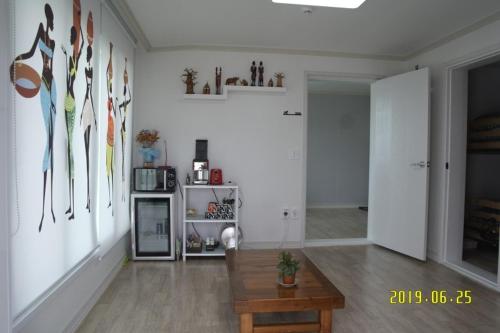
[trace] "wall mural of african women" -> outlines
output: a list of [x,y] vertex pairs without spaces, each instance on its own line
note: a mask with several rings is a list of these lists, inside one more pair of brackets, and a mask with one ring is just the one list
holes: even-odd
[[108,208],[112,206],[112,200],[113,190],[114,182],[113,184],[114,170],[114,140],[115,130],[114,119],[116,116],[116,111],[115,104],[113,98],[113,61],[112,63],[113,55],[113,44],[109,42],[109,59],[106,71],[107,89],[107,105],[106,105],[108,113],[107,120],[107,126],[106,159],[106,171],[108,186]]
[[[99,48],[101,50],[97,56],[101,65],[99,67],[99,87],[100,93],[94,97],[99,98],[98,107],[101,111],[98,115],[98,146],[99,150],[98,159],[98,182],[97,186],[99,214],[98,222],[99,228],[99,234],[102,239],[101,248],[105,252],[112,244],[112,240],[123,237],[129,229],[130,215],[130,185],[131,153],[133,137],[131,137],[133,110],[134,49],[129,39],[120,28],[116,28],[114,16],[107,10],[103,10],[101,14],[101,29],[111,32],[106,36],[100,36]],[[111,218],[115,223],[109,223]]]
[[129,78],[127,68],[127,58],[125,58],[125,67],[123,77],[123,84],[124,82],[123,91],[123,102],[119,106],[120,115],[121,123],[120,129],[121,137],[121,144],[122,152],[121,161],[122,189],[122,200],[124,203],[126,197],[124,189],[125,187],[125,181],[126,177],[125,172],[125,152],[127,133],[127,111],[128,107],[132,100],[132,98],[129,83]]
[[[54,16],[52,8],[49,4],[45,4],[44,8],[45,16],[45,26],[43,22],[39,23],[33,44],[29,51],[16,57],[11,67],[11,80],[14,84],[17,92],[22,96],[26,98],[31,98],[40,93],[41,111],[46,134],[45,141],[45,149],[41,165],[43,176],[43,194],[41,218],[38,227],[39,233],[42,229],[45,210],[45,201],[47,190],[47,175],[50,170],[50,203],[52,219],[55,224],[56,219],[53,206],[54,162],[54,155],[53,151],[54,143],[54,133],[56,117],[56,102],[57,96],[56,83],[53,77],[53,66],[55,41],[49,36],[54,29]],[[38,46],[41,55],[43,66],[41,76],[31,67],[25,62],[33,57]]]
[[[83,32],[81,26],[81,8],[79,0],[73,0],[73,25],[70,29],[70,41],[72,49],[72,55],[68,56],[66,49],[63,44],[61,48],[66,58],[66,93],[64,103],[67,137],[68,186],[70,197],[69,206],[65,213],[69,215],[68,220],[74,219],[75,174],[73,137],[76,113],[75,94],[74,84],[77,76],[78,66],[84,43],[84,39],[82,38]],[[81,38],[81,45],[77,44]]]
[[90,204],[90,189],[89,178],[90,180],[89,163],[90,136],[93,123],[95,126],[95,130],[97,131],[97,119],[94,106],[93,93],[93,74],[92,57],[93,51],[92,47],[93,43],[93,17],[90,11],[87,21],[87,40],[88,44],[86,54],[87,67],[85,69],[86,90],[82,112],[80,118],[80,124],[84,130],[85,155],[86,161],[86,167],[87,195],[86,208],[89,212],[91,211]]
[[[131,130],[133,79],[134,46],[116,18],[100,0],[16,0],[8,2],[13,6],[12,17],[15,28],[13,32],[13,53],[9,67],[13,94],[12,151],[8,157],[14,166],[11,170],[13,202],[9,210],[12,234],[10,239],[11,253],[12,314],[17,317],[61,278],[99,247],[102,256],[130,229],[129,204],[130,178],[131,135],[127,135]],[[121,147],[115,147],[115,132],[120,129],[121,136]],[[114,174],[121,175],[121,181],[112,183]]]

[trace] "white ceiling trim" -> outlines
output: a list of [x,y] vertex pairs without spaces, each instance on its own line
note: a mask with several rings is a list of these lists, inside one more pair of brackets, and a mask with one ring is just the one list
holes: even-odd
[[417,56],[430,51],[479,29],[500,19],[500,11],[494,13],[472,24],[446,36],[414,52],[402,56],[394,55],[351,53],[347,52],[295,49],[288,49],[261,47],[240,46],[218,45],[178,45],[159,47],[153,47],[144,32],[127,3],[122,0],[103,0],[106,2],[111,2],[117,10],[117,13],[134,36],[141,44],[147,52],[166,52],[186,50],[197,50],[216,51],[239,52],[266,53],[315,56],[366,59],[393,61],[407,61]]
[[405,60],[409,60],[417,56],[430,51],[450,42],[482,28],[496,21],[500,20],[500,11],[498,11],[464,28],[459,30],[432,43],[416,51],[405,56]]
[[117,16],[119,21],[124,27],[128,34],[135,40],[134,42],[136,45],[138,41],[146,51],[150,51],[152,47],[148,39],[144,33],[141,27],[134,16],[126,2],[122,0],[103,0],[107,7]]
[[312,50],[275,48],[261,47],[237,46],[219,45],[177,45],[179,46],[154,47],[149,50],[151,52],[166,52],[175,51],[192,50],[215,51],[238,52],[261,53],[296,55],[298,55],[332,57],[356,58],[361,59],[373,59],[377,60],[400,61],[404,58],[400,56],[371,54],[354,53],[331,51]]

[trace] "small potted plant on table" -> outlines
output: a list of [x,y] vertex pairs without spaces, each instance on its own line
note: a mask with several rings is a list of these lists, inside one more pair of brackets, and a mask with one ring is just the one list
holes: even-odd
[[296,273],[299,269],[299,262],[293,258],[291,252],[281,252],[279,256],[279,262],[277,266],[282,284],[287,285],[295,285],[295,277]]

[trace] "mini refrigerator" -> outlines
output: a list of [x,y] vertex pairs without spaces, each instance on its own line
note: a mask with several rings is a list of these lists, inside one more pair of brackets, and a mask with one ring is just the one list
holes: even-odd
[[133,260],[175,260],[175,246],[176,238],[175,233],[174,204],[174,194],[162,193],[133,193],[131,197],[131,216],[132,244]]

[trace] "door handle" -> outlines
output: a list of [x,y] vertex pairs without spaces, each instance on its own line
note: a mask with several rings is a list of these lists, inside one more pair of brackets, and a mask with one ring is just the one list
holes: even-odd
[[425,168],[426,167],[430,167],[430,162],[420,161],[421,162],[411,163],[410,166],[415,167]]

